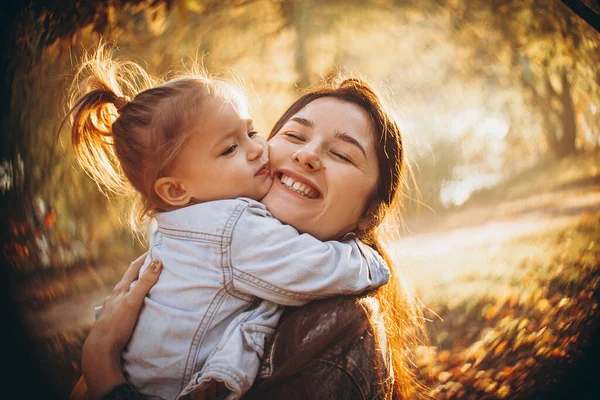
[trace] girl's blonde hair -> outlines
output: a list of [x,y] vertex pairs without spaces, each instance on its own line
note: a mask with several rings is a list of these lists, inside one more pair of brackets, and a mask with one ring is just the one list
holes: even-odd
[[133,226],[157,212],[171,209],[155,192],[154,185],[157,179],[168,173],[168,169],[186,141],[197,128],[203,107],[210,101],[217,98],[230,103],[239,111],[247,106],[247,101],[241,89],[226,81],[210,77],[196,66],[194,72],[165,82],[150,76],[143,68],[133,61],[113,58],[113,52],[104,45],[100,45],[94,53],[86,56],[77,71],[70,90],[69,110],[60,127],[70,118],[72,122],[71,137],[76,159],[89,176],[94,180],[103,193],[111,192],[122,195],[134,195],[138,200],[132,210],[132,222]]

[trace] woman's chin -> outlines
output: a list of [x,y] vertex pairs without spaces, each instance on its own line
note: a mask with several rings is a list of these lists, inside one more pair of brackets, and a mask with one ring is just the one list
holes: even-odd
[[267,208],[270,213],[277,219],[281,222],[285,224],[290,225],[299,230],[298,224],[302,225],[301,222],[302,218],[299,214],[298,209],[292,206],[288,203],[283,202],[275,196],[271,196],[269,194],[261,201]]
[[265,205],[271,214],[282,223],[292,226],[301,233],[306,233],[311,235],[320,240],[327,240],[332,237],[331,232],[326,232],[330,224],[322,219],[325,205],[324,198],[306,198],[285,188],[279,180],[274,180],[271,189],[261,202]]

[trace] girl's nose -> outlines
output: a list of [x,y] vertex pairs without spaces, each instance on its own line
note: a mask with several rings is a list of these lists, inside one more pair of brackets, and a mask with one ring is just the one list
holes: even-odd
[[302,168],[308,171],[317,171],[321,169],[322,165],[320,158],[315,148],[308,146],[304,146],[293,154],[294,161],[298,162]]
[[250,142],[247,154],[248,159],[251,161],[259,158],[262,157],[266,147],[266,142],[264,139],[260,138],[254,138],[256,139],[251,139]]

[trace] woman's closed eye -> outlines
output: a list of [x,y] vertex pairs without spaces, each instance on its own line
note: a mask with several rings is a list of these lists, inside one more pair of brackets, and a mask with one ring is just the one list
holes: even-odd
[[237,149],[238,145],[236,144],[232,144],[226,148],[221,154],[222,156],[232,154]]
[[258,132],[254,130],[250,130],[247,134],[250,139],[251,137],[251,139],[257,136],[258,134]]
[[332,151],[331,154],[332,154],[337,158],[347,163],[353,164],[352,160],[351,159],[348,155],[338,152]]
[[303,142],[305,141],[303,137],[299,134],[294,132],[287,132],[282,134],[284,136],[290,140],[298,142]]

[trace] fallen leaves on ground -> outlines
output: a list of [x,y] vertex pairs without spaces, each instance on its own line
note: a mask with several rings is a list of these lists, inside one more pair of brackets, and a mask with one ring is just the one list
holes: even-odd
[[[568,229],[556,236],[554,264],[541,266],[533,263],[524,281],[517,287],[507,286],[497,293],[463,302],[452,307],[448,304],[429,304],[431,311],[429,329],[432,346],[420,346],[414,352],[418,378],[427,386],[429,395],[436,399],[540,398],[551,392],[589,343],[599,314],[600,245],[590,237],[600,238],[600,224],[598,216],[591,216],[574,228]],[[572,243],[586,241],[586,246],[574,247]]]

